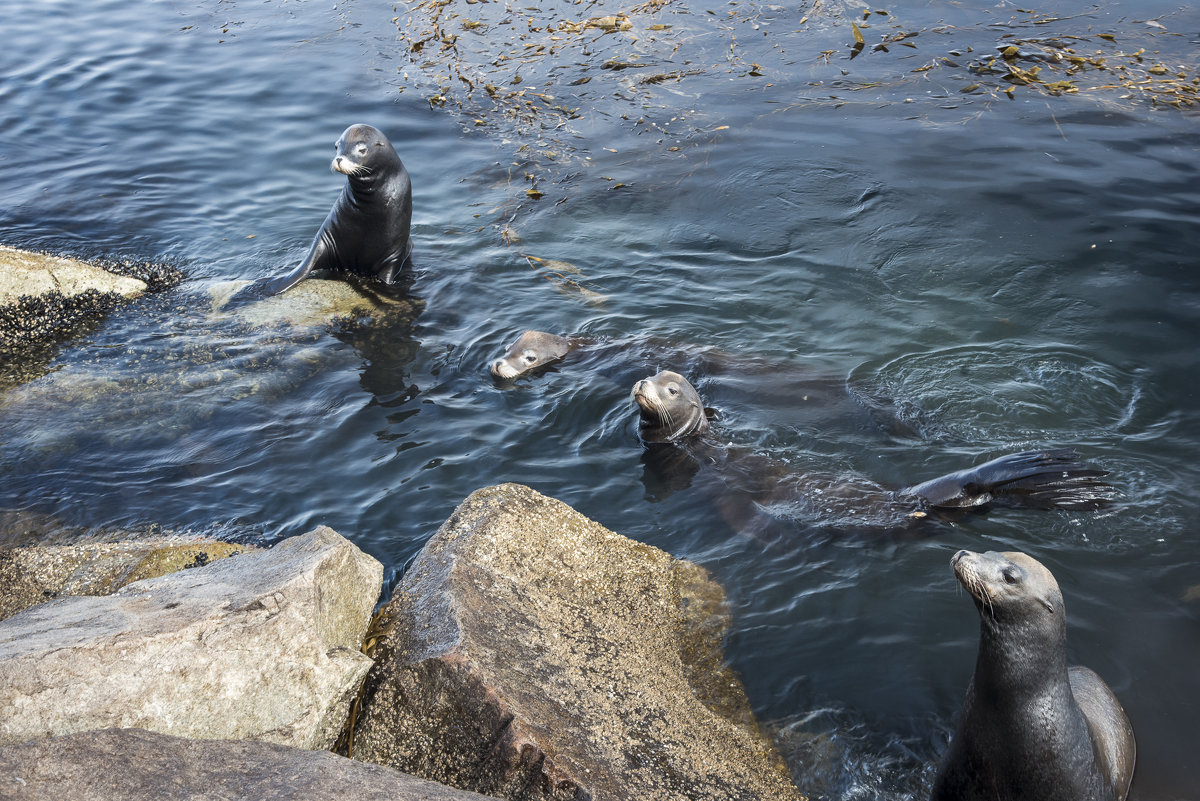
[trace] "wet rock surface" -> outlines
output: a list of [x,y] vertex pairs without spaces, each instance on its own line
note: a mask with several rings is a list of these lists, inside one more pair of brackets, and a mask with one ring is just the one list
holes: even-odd
[[89,331],[116,306],[150,291],[166,289],[182,281],[182,272],[173,265],[109,260],[89,262],[67,257],[22,250],[0,245],[0,363],[6,367],[0,374],[0,384],[32,379],[43,373],[57,343]]
[[421,551],[385,610],[393,626],[374,654],[376,665],[368,676],[355,733],[353,756],[449,784],[511,799],[799,799],[781,759],[756,725],[739,680],[724,664],[719,644],[727,624],[723,592],[700,567],[614,533],[558,502],[519,485],[506,484],[473,492]]
[[98,266],[74,259],[31,252],[0,246],[0,355],[38,343],[64,337],[88,323],[97,320],[123,300],[139,296],[148,289],[145,281],[112,273]]
[[370,282],[353,283],[336,279],[308,278],[286,292],[231,309],[225,308],[229,300],[251,282],[239,280],[217,282],[206,288],[213,312],[256,327],[283,325],[310,327],[328,324],[340,318],[352,318],[377,312],[384,312],[401,315],[420,302],[410,298],[396,298],[374,294]]
[[111,596],[63,598],[25,609],[0,623],[0,744],[109,727],[139,727],[192,738],[257,739],[308,748],[331,748],[342,727],[349,704],[371,662],[359,649],[381,586],[383,566],[331,529],[322,527],[266,550],[248,552],[210,564],[128,584]]
[[254,799],[258,801],[311,801],[315,799],[347,798],[356,801],[483,801],[484,796],[448,788],[383,767],[366,764],[324,752],[314,752],[265,742],[185,739],[137,729],[108,729],[0,747],[0,798],[16,801],[115,801],[173,801],[209,799]]
[[117,275],[92,264],[69,258],[26,251],[0,245],[0,304],[12,303],[21,296],[38,296],[53,292],[69,298],[90,291],[133,298],[147,290],[147,283],[136,278]]

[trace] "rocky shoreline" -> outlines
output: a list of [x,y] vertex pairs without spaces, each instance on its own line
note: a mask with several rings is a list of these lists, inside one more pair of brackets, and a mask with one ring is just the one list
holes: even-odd
[[[66,544],[43,537],[44,521],[21,514],[0,517],[0,795],[4,799],[308,799],[339,794],[356,799],[704,799],[801,799],[777,750],[755,722],[739,678],[725,666],[721,643],[728,624],[723,591],[701,567],[612,532],[528,487],[509,483],[473,492],[425,545],[390,599],[381,598],[383,566],[336,531],[322,526],[266,549],[195,537],[129,535]],[[77,330],[70,325],[29,326],[29,309],[64,318],[68,305],[90,319],[154,286],[72,260],[0,248],[0,310],[16,334],[0,341],[4,349],[60,340]],[[318,292],[317,301],[303,296],[274,316],[315,308],[318,318],[363,300],[354,294],[333,304]]]
[[[607,530],[565,505],[518,484],[505,484],[473,492],[427,543],[377,617],[369,658],[362,648],[382,586],[382,566],[339,534],[324,526],[261,550],[166,538],[153,543],[22,547],[0,553],[6,585],[26,587],[28,606],[0,621],[0,798],[310,798],[337,792],[352,798],[463,799],[485,796],[509,799],[801,799],[782,760],[755,722],[739,680],[724,664],[720,643],[726,626],[723,592],[702,568]],[[351,759],[329,753],[352,714]]]

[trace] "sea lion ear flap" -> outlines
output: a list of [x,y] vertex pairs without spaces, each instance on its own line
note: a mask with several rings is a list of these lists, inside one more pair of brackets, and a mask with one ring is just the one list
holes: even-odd
[[1048,596],[1044,596],[1039,599],[1043,606],[1052,614],[1054,614],[1056,610],[1054,598]]

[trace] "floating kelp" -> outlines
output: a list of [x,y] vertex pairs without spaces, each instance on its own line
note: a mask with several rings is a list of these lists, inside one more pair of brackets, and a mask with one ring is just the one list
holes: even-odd
[[532,269],[544,278],[550,281],[559,292],[568,295],[576,295],[592,305],[600,305],[608,300],[607,296],[584,286],[574,279],[566,277],[570,274],[576,276],[581,280],[584,280],[583,272],[573,264],[564,261],[551,259],[544,259],[534,256],[524,255],[527,261]]
[[[721,117],[735,107],[738,114],[777,113],[813,105],[913,103],[912,119],[935,124],[971,120],[1024,95],[1058,103],[1088,100],[1108,108],[1146,104],[1161,108],[1191,109],[1200,95],[1196,48],[1172,28],[1187,30],[1195,14],[1188,8],[1151,20],[1131,20],[1122,8],[1096,5],[1074,16],[991,6],[969,8],[950,3],[934,10],[852,7],[857,0],[818,0],[798,6],[737,0],[622,4],[617,0],[513,5],[487,0],[412,0],[395,19],[403,63],[397,70],[400,91],[419,92],[433,105],[457,118],[465,130],[482,132],[512,150],[504,189],[509,198],[492,224],[507,244],[517,241],[514,222],[522,212],[549,210],[578,196],[583,181],[606,180],[611,191],[634,184],[593,170],[637,136],[653,142],[637,146],[642,159],[659,146],[662,157],[687,159],[694,146],[711,144],[715,132],[745,122]],[[744,101],[747,90],[763,98],[760,107]]]
[[[910,29],[888,12],[863,11],[860,20],[850,22],[852,40],[844,52],[846,61],[859,56],[877,24],[876,15],[883,15],[886,28],[869,52],[889,53],[889,45],[899,44],[920,52],[923,42],[911,41],[922,33],[935,34],[937,43],[948,40],[953,46],[910,71],[925,78],[968,73],[957,93],[1013,98],[1019,88],[1051,96],[1085,93],[1107,100],[1148,102],[1153,106],[1189,108],[1200,102],[1200,72],[1194,51],[1187,54],[1187,63],[1171,63],[1158,46],[1160,37],[1177,37],[1161,20],[1115,20],[1113,30],[1095,32],[1095,14],[1060,16],[1019,8],[1006,20],[985,20],[969,25],[940,24],[920,29]],[[978,36],[1002,29],[995,46],[979,49]],[[828,64],[840,51],[821,50],[818,57]],[[966,54],[974,55],[965,65],[957,60]],[[1131,50],[1127,43],[1146,43]]]
[[714,14],[717,7],[687,8],[667,0],[654,0],[631,6],[610,1],[513,5],[485,0],[424,0],[407,4],[402,16],[395,16],[401,50],[408,63],[398,68],[402,91],[420,91],[431,105],[455,115],[466,130],[481,130],[504,143],[520,142],[515,152],[524,161],[509,185],[522,204],[545,202],[551,185],[565,176],[576,177],[586,167],[593,143],[598,150],[606,143],[596,126],[611,125],[653,135],[668,153],[677,153],[692,138],[712,131],[714,124],[691,106],[707,86],[689,84],[713,75],[734,76],[759,83],[767,74],[757,61],[743,57],[736,30],[762,12],[756,4],[733,4],[731,13]]

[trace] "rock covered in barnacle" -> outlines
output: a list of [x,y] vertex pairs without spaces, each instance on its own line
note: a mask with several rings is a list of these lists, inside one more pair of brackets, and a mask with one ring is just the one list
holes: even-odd
[[520,485],[506,484],[476,491],[456,510],[415,559],[384,613],[394,622],[373,655],[377,662],[367,679],[354,734],[354,758],[388,765],[454,786],[508,799],[635,799],[720,801],[800,798],[780,757],[755,723],[740,681],[724,664],[720,645],[727,623],[723,592],[701,567],[612,532],[561,503]]

